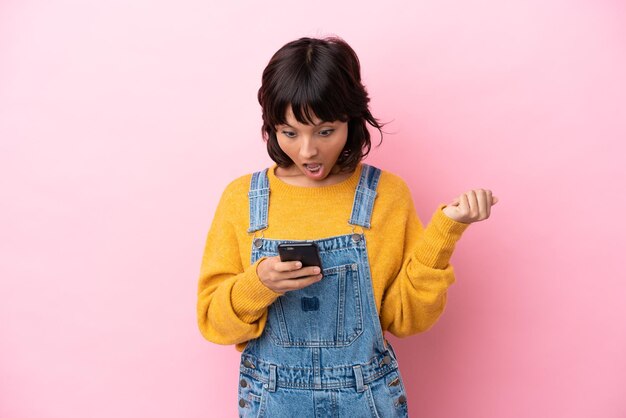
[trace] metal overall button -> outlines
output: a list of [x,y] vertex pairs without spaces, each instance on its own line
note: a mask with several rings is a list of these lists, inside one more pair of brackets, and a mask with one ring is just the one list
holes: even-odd
[[252,362],[247,359],[245,359],[243,363],[245,367],[254,369],[255,367],[255,366]]
[[254,234],[252,243],[253,245],[256,249],[260,249],[262,247],[264,235],[264,230],[263,228],[260,232],[260,236],[259,237],[255,236],[257,235],[256,231],[255,234]]
[[246,386],[247,388],[248,384],[246,380],[245,379],[241,379],[240,382],[240,386],[245,388]]
[[351,235],[353,236],[351,237],[353,242],[358,243],[362,238],[361,234],[355,233]]

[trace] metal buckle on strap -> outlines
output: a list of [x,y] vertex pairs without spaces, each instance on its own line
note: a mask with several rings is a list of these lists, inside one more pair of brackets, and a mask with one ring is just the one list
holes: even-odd
[[[264,237],[264,230],[267,228],[264,228],[259,231],[255,231],[254,234],[252,238],[252,242],[253,246],[257,249],[261,248],[262,244],[262,240]],[[260,236],[258,237],[257,238],[257,233],[260,232]]]
[[356,229],[357,225],[354,225],[350,224],[352,228],[351,227],[352,232],[352,236],[351,238],[354,243],[356,243],[360,242],[363,237],[364,232],[362,227],[360,226],[358,226],[360,230],[360,232],[357,232]]

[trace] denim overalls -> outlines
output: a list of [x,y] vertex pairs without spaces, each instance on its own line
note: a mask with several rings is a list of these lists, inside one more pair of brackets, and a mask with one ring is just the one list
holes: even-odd
[[[241,356],[239,391],[239,417],[305,418],[330,417],[404,417],[408,416],[406,396],[393,349],[384,339],[374,299],[368,258],[364,234],[352,233],[314,241],[319,245],[323,271],[322,280],[308,287],[283,294],[269,308],[266,325],[261,337],[249,341]],[[356,190],[349,225],[371,228],[370,221],[380,173],[379,169],[363,164],[359,183]],[[250,215],[249,234],[268,227],[269,184],[266,170],[253,174],[249,193]],[[278,243],[289,241],[261,238],[253,239],[251,263],[264,256],[276,256]]]

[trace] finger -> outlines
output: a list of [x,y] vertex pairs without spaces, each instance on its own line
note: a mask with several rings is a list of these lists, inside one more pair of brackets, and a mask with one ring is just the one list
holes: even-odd
[[467,200],[469,203],[469,216],[472,221],[475,221],[478,217],[480,213],[480,209],[478,206],[478,198],[476,195],[476,191],[472,190],[468,191],[470,192],[465,193],[467,196]]
[[321,269],[315,265],[311,267],[307,267],[287,272],[279,273],[279,279],[295,279],[304,277],[313,276],[321,273]]
[[495,205],[499,200],[497,197],[493,196],[492,204]]
[[491,209],[492,204],[493,205],[492,201],[493,199],[491,190],[486,190],[486,200],[485,205],[486,203],[486,207],[487,219],[490,215]]
[[460,198],[460,202],[458,207],[459,209],[460,214],[464,217],[468,215],[470,210],[470,205],[468,197],[465,193],[458,198]]
[[280,272],[291,272],[297,270],[298,270],[302,267],[302,263],[299,261],[287,261],[285,262],[278,262],[273,266],[275,271]]
[[489,198],[485,189],[481,189],[474,190],[476,196],[477,202],[477,206],[478,216],[477,220],[483,220],[488,218],[488,209],[490,206],[489,202]]

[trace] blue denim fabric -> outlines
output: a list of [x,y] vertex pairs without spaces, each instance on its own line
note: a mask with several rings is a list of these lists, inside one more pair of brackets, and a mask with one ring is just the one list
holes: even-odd
[[[408,417],[406,397],[395,354],[383,335],[374,299],[364,234],[354,233],[314,241],[319,245],[324,277],[321,281],[303,289],[289,292],[280,297],[269,307],[268,318],[264,331],[259,338],[249,341],[241,356],[239,398],[239,417],[381,417]],[[350,224],[369,228],[380,170],[364,164],[354,200]],[[269,196],[269,185],[266,170],[253,174],[249,195],[250,203],[250,233],[267,227]],[[253,240],[251,264],[264,256],[276,256],[278,244],[289,241],[261,238]]]
[[263,170],[263,171],[254,173],[251,179],[251,185],[249,193],[249,202],[250,224],[249,232],[255,232],[255,231],[267,228],[268,224],[269,185],[267,179],[267,169]]

